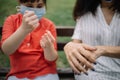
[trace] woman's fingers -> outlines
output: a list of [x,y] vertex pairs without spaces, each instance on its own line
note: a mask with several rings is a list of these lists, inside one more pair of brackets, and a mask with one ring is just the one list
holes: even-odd
[[80,73],[80,72],[75,66],[69,57],[68,55],[68,57],[66,56],[69,63],[75,73]]
[[84,49],[91,51],[96,51],[98,49],[96,47],[85,44],[80,44],[82,45]]
[[88,68],[92,69],[93,67],[93,66],[90,61],[85,58],[80,52],[74,52],[74,55],[82,65]]
[[87,73],[85,72],[89,69],[94,69],[93,66],[94,61],[95,63],[95,59],[94,59],[92,51],[91,51],[84,49],[84,48],[81,44],[77,43],[78,44],[71,42],[69,42],[66,46],[65,44],[64,50],[66,55],[70,55],[68,56],[70,59],[69,58],[69,62],[72,67],[73,69],[74,67],[73,71],[74,70],[77,72],[82,72]]
[[[84,67],[81,63],[81,61],[82,61],[85,59],[81,58],[81,60],[79,56],[79,58],[74,55],[76,54],[71,53],[73,54],[70,58],[73,63],[75,66],[79,71],[80,72],[87,73],[87,72]],[[76,51],[76,53],[77,53],[77,52]],[[79,54],[79,53],[78,52],[78,54]],[[82,60],[82,59],[83,59],[83,60]]]
[[72,44],[70,42],[66,45],[65,45],[64,49],[66,56],[67,59],[71,67],[75,73],[80,73],[80,72],[75,66],[70,58],[70,57],[74,57],[70,54],[72,54],[70,50],[72,48],[68,45]]
[[85,61],[85,58],[75,49],[71,51],[70,50],[65,52],[69,53],[67,55],[67,57],[68,61],[71,66],[76,73],[82,73],[80,72],[87,73],[87,71],[84,66],[85,65],[87,65],[84,63],[88,63],[91,67],[91,63],[90,65],[89,63],[86,59]]
[[[78,49],[82,56],[86,58],[89,62],[94,63],[95,61],[94,56],[92,52],[93,51],[89,51],[85,49],[83,48],[85,47],[81,47]],[[90,66],[90,65],[89,64],[89,66]]]

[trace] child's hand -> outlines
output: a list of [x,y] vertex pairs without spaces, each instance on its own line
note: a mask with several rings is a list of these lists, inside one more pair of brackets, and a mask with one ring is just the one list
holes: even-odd
[[52,62],[50,61],[55,61],[57,59],[58,55],[56,50],[54,46],[55,40],[55,39],[51,33],[49,33],[51,32],[47,30],[46,32],[42,37],[40,41],[40,44],[43,49],[44,53],[44,56],[45,60]]
[[39,20],[33,11],[26,11],[24,15],[23,16],[22,25],[21,25],[23,28],[25,30],[29,32],[30,32],[36,28],[39,24]]
[[45,31],[47,32],[43,35],[41,41],[40,39],[40,44],[42,48],[48,48],[52,47],[55,41],[55,39],[51,33],[50,31]]

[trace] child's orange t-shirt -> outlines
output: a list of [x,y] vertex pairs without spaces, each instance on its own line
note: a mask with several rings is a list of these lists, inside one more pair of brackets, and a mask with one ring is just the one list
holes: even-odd
[[[55,61],[51,62],[47,61],[44,57],[43,50],[40,45],[40,40],[42,36],[46,31],[47,30],[49,30],[55,38],[56,40],[56,32],[55,25],[49,20],[45,18],[43,18],[39,21],[40,25],[37,28],[25,37],[25,38],[18,49],[11,55],[9,56],[10,60],[10,63],[11,67],[10,71],[8,75],[8,77],[11,76],[15,76],[19,78],[25,78],[23,77],[31,78],[31,79],[36,77],[38,76],[45,75],[50,73],[54,74],[58,73],[56,71],[56,65]],[[17,15],[12,15],[8,17],[4,23],[2,34],[2,37],[1,44],[10,36],[19,28],[22,22],[22,14],[15,14]],[[54,43],[55,47],[55,49],[57,49],[57,45],[58,44]]]

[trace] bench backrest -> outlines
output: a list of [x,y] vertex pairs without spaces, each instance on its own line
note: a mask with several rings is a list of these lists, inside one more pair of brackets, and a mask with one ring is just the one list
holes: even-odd
[[[73,29],[74,31],[73,27],[57,27],[57,36],[60,37],[71,37],[73,33]],[[66,43],[65,41],[63,42],[64,41],[60,42],[58,41],[57,43],[58,47],[58,51],[63,51],[63,48]]]

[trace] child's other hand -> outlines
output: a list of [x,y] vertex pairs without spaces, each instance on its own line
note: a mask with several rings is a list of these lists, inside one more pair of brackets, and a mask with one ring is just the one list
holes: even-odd
[[40,44],[42,48],[50,48],[54,45],[55,39],[51,33],[51,32],[47,30],[46,32],[42,37],[40,41]]
[[33,11],[26,11],[24,15],[23,16],[22,23],[21,27],[22,25],[23,29],[28,31],[29,32],[30,32],[36,28],[39,24],[39,20]]

